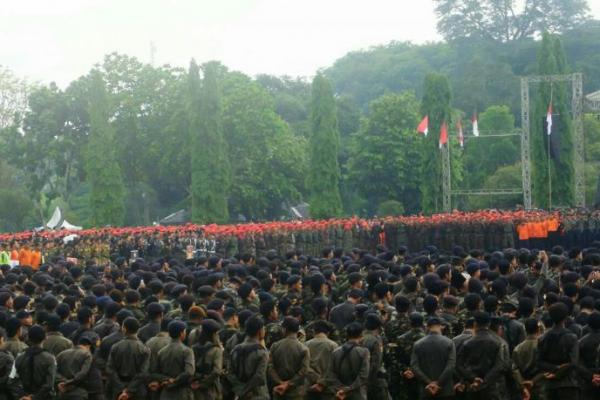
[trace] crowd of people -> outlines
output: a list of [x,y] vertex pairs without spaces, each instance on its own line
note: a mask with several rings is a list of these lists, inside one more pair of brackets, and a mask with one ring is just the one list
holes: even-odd
[[0,400],[85,399],[481,399],[600,399],[600,241],[585,248],[554,246],[550,251],[511,247],[481,250],[454,246],[447,252],[430,245],[421,250],[400,245],[390,249],[383,226],[372,248],[325,247],[316,255],[285,246],[287,250],[265,249],[258,254],[246,252],[225,255],[211,235],[191,233],[181,235],[178,253],[166,254],[149,250],[159,233],[108,238],[90,237],[78,241],[48,240],[38,243],[35,238],[3,244],[0,258]]
[[[99,228],[79,231],[59,231],[47,230],[0,234],[0,243],[7,243],[5,250],[10,258],[11,265],[23,264],[22,252],[26,260],[33,248],[48,257],[60,254],[70,259],[88,259],[93,256],[103,262],[117,255],[129,258],[141,257],[150,260],[161,258],[175,258],[183,260],[198,254],[210,255],[218,253],[226,257],[247,253],[260,256],[273,249],[282,254],[292,250],[299,251],[306,255],[318,255],[323,247],[374,249],[380,243],[395,252],[404,245],[416,250],[433,244],[442,250],[449,252],[454,245],[470,248],[489,249],[515,247],[540,247],[551,243],[560,244],[564,242],[589,243],[600,238],[600,215],[587,212],[551,213],[538,210],[518,211],[483,210],[475,212],[457,212],[427,216],[402,216],[368,219],[355,217],[342,219],[287,221],[230,225],[196,225]],[[37,269],[39,261],[31,264]]]

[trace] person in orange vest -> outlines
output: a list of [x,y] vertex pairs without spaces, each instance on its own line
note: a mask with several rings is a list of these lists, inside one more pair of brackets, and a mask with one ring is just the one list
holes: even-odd
[[40,246],[39,244],[35,244],[31,252],[30,263],[31,267],[35,270],[38,270],[42,262],[42,255],[41,251]]
[[19,252],[19,265],[24,266],[31,266],[31,251],[30,251],[28,243],[25,243]]

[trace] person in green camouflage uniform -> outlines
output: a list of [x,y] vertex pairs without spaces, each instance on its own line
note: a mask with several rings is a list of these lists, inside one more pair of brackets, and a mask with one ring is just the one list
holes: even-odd
[[387,381],[388,377],[383,362],[384,348],[384,340],[380,333],[383,323],[381,317],[375,313],[369,313],[365,318],[364,326],[365,330],[362,341],[362,345],[368,349],[370,354],[369,380],[368,389],[368,398],[374,400],[390,400]]
[[400,376],[392,376],[392,380],[400,380],[402,389],[397,395],[396,399],[408,400],[418,398],[419,387],[414,375],[410,367],[413,345],[419,340],[425,336],[425,332],[423,326],[424,320],[422,315],[418,313],[412,313],[410,316],[411,329],[407,332],[399,337],[397,341],[396,355],[395,359],[394,370],[400,372]]
[[262,315],[266,323],[265,328],[265,344],[268,349],[274,343],[284,338],[285,336],[284,331],[279,320],[277,304],[274,300],[269,300],[261,304],[260,309]]

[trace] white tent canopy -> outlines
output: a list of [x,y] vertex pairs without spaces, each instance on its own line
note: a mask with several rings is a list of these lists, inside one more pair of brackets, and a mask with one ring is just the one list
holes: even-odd
[[49,229],[54,229],[58,227],[62,221],[63,220],[62,213],[59,207],[56,207],[52,216],[48,222],[44,225]]
[[63,216],[61,211],[59,207],[56,207],[52,216],[50,219],[45,225],[46,228],[52,230],[70,230],[74,231],[78,230],[82,230],[83,228],[79,226],[76,226],[68,222]]

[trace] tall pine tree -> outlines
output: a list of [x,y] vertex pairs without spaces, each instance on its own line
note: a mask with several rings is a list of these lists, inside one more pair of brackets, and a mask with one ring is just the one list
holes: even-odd
[[340,171],[338,156],[340,145],[336,108],[332,87],[330,83],[321,73],[314,78],[312,85],[311,118],[310,153],[310,163],[307,184],[310,195],[310,210],[312,218],[327,218],[342,215],[342,205],[339,187]]
[[[539,84],[534,111],[531,121],[532,187],[533,200],[535,207],[546,208],[550,206],[549,189],[550,181],[548,173],[551,173],[552,197],[552,206],[569,206],[573,204],[574,191],[573,146],[569,100],[566,83],[554,83],[544,82]],[[560,39],[547,33],[543,35],[542,46],[538,54],[538,74],[543,75],[565,74],[569,71]],[[553,109],[553,119],[552,136],[548,137],[545,127],[545,123],[548,107],[551,102]],[[548,140],[551,146],[557,153],[554,158],[550,158],[550,172],[548,160]]]
[[189,99],[188,106],[190,141],[192,150],[191,163],[191,178],[192,220],[197,223],[223,223],[229,221],[228,204],[228,198],[230,178],[229,173],[229,161],[222,129],[222,108],[220,92],[218,81],[219,69],[219,64],[215,62],[206,63],[203,67],[204,78],[201,86],[199,76],[199,68],[193,60],[189,70]]
[[110,225],[117,226],[123,224],[125,208],[124,204],[125,190],[116,152],[114,131],[109,122],[109,108],[107,94],[103,79],[99,72],[93,70],[90,81],[90,95],[89,110],[90,126],[89,139],[86,151],[86,168],[87,180],[91,187],[89,200],[92,213],[92,223],[96,226]]
[[424,84],[424,92],[421,107],[421,115],[429,115],[429,133],[427,137],[423,138],[423,142],[421,146],[421,177],[422,211],[428,214],[441,211],[443,206],[442,191],[442,157],[439,148],[439,142],[440,128],[443,122],[447,122],[448,126],[452,126],[451,121],[451,92],[449,83],[446,76],[438,74],[428,74],[425,79]]

